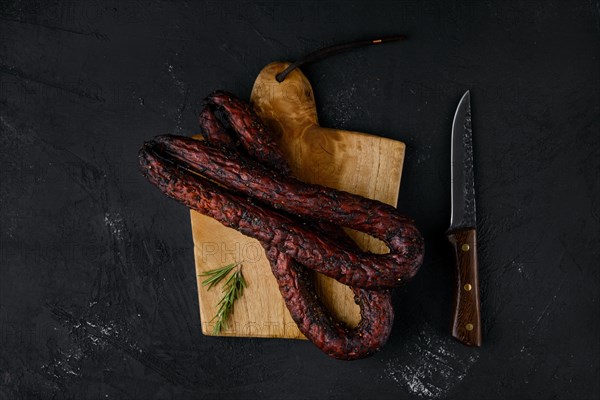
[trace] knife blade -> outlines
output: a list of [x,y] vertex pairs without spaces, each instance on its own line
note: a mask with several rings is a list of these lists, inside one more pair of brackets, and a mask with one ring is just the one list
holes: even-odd
[[456,265],[456,275],[453,307],[452,336],[466,345],[480,347],[482,342],[477,254],[475,188],[474,177],[470,91],[467,91],[462,97],[455,112],[452,129],[451,148],[451,216],[450,227],[447,232],[447,236],[454,249]]

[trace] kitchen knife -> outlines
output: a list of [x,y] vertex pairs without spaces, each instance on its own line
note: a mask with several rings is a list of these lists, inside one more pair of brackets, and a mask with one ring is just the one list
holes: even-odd
[[481,346],[481,328],[476,235],[476,217],[471,117],[470,92],[468,90],[462,97],[459,103],[453,120],[451,146],[451,218],[450,227],[447,232],[448,238],[454,249],[457,268],[455,293],[453,309],[452,336],[468,346]]

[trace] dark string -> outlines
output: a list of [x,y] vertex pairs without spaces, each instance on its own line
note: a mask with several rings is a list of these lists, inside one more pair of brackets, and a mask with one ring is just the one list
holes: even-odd
[[307,55],[301,59],[291,64],[283,71],[276,75],[276,80],[281,83],[287,76],[291,72],[302,65],[319,60],[328,56],[342,52],[351,49],[368,45],[379,44],[405,40],[407,37],[403,34],[375,39],[367,40],[362,40],[346,43],[338,44],[317,50]]

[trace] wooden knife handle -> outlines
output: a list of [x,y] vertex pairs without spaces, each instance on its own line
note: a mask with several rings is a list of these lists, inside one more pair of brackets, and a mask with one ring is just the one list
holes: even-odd
[[473,229],[466,229],[456,230],[448,232],[448,239],[453,246],[456,258],[457,271],[454,302],[453,307],[452,335],[457,339],[463,343],[470,346],[481,346],[482,341],[481,334],[481,326],[477,254],[476,231],[473,227]]

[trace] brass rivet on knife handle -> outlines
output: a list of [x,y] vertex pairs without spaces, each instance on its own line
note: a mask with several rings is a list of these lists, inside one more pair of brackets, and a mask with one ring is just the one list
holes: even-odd
[[[457,268],[455,292],[453,310],[452,333],[454,337],[463,343],[470,346],[481,346],[482,340],[481,333],[480,308],[477,261],[476,230],[472,228],[465,228],[448,232],[448,238],[453,247],[455,255]],[[470,251],[463,251],[464,244],[468,244]]]

